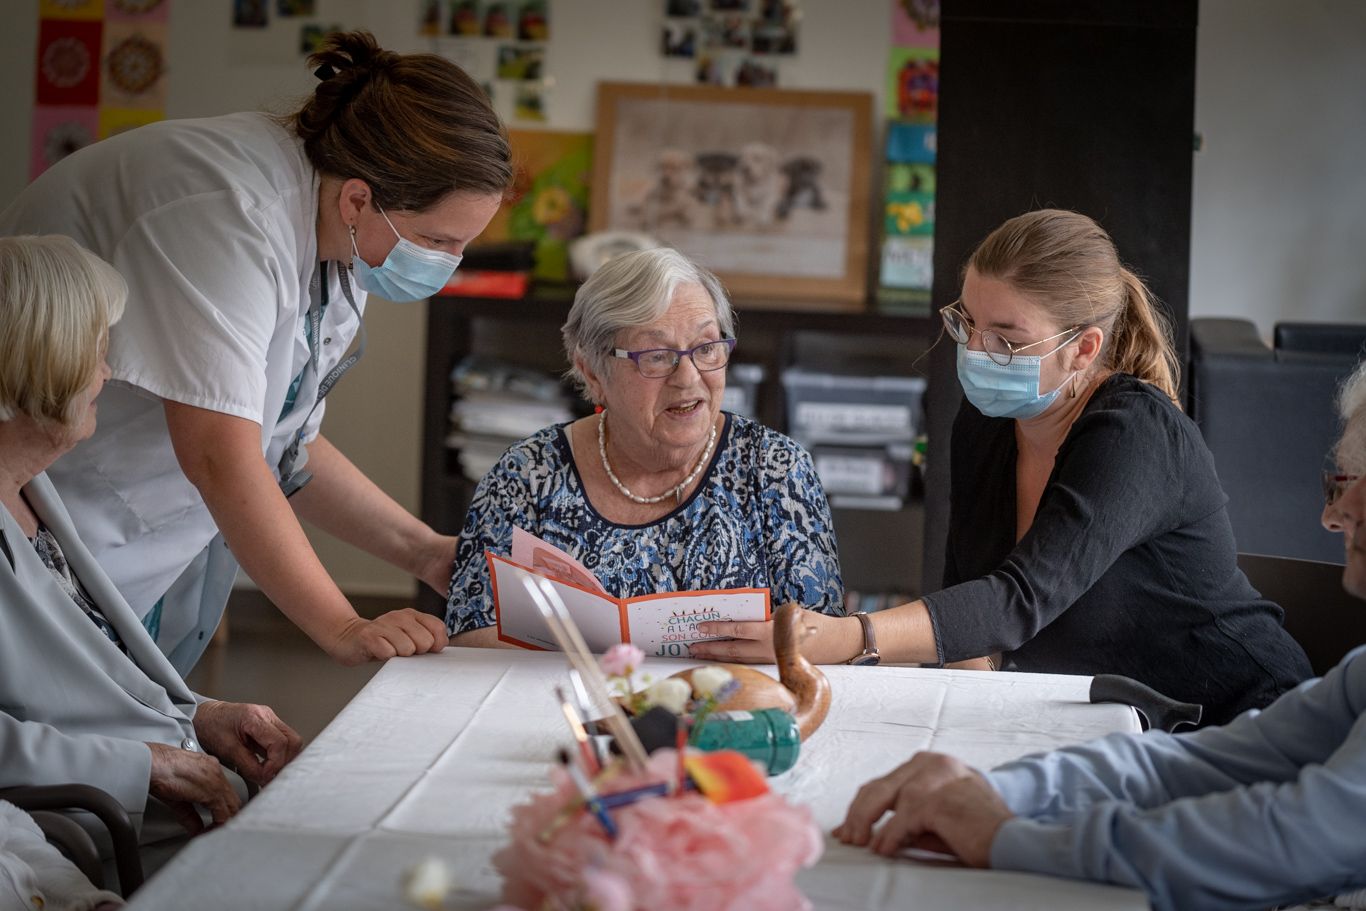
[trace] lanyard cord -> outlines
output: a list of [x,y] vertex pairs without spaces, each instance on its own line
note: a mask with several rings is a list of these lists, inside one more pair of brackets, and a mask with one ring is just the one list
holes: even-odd
[[[338,266],[338,275],[344,298],[358,320],[357,349],[339,362],[320,380],[315,400],[294,438],[283,453],[279,465],[280,485],[287,498],[300,489],[313,477],[298,463],[304,433],[313,414],[341,377],[362,358],[366,345],[366,330],[352,291],[348,271],[344,266]],[[311,332],[307,332],[311,364],[316,375],[319,369],[321,324],[323,312],[329,301],[328,262],[324,261],[321,268],[321,290],[319,302],[311,303],[307,316]]]

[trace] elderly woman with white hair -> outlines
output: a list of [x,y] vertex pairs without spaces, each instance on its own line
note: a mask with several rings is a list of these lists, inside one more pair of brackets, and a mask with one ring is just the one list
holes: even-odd
[[[122,804],[141,831],[143,843],[165,842],[202,829],[201,808],[216,822],[223,822],[239,809],[241,785],[228,777],[221,762],[256,784],[266,784],[301,749],[300,737],[267,707],[207,700],[191,692],[78,536],[71,517],[43,471],[59,457],[95,432],[96,399],[110,372],[105,360],[109,327],[122,313],[128,287],[113,267],[63,236],[0,237],[0,452],[0,754],[0,787],[81,783],[101,788]],[[144,863],[153,867],[166,851],[144,851]]]
[[660,248],[623,255],[602,266],[579,290],[562,332],[572,376],[599,410],[594,415],[543,430],[510,448],[478,486],[462,530],[449,593],[446,620],[455,645],[495,645],[495,612],[485,552],[508,553],[514,527],[521,527],[575,556],[618,598],[682,590],[769,587],[773,603],[796,602],[813,611],[843,615],[843,592],[830,509],[808,453],[792,440],[749,419],[720,411],[726,368],[735,344],[733,311],[717,278],[672,249]]
[[[839,840],[892,856],[908,843],[948,850],[970,865],[1104,881],[1144,889],[1155,909],[1226,909],[1280,906],[1366,887],[1366,647],[1356,647],[1321,679],[1308,680],[1261,711],[1247,711],[1226,725],[1186,734],[1113,735],[1093,743],[1021,759],[982,774],[945,755],[925,752],[860,790],[843,824],[833,832]],[[1339,403],[1345,429],[1334,453],[1337,469],[1325,476],[1324,528],[1344,534],[1344,589],[1366,600],[1366,366],[1364,362],[1344,386]],[[1337,901],[1343,907],[1366,907],[1366,891],[1358,891]]]

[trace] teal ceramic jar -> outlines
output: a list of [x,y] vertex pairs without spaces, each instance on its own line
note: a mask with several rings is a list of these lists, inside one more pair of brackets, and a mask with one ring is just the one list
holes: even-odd
[[771,777],[781,774],[794,766],[800,753],[801,740],[797,722],[793,715],[780,709],[768,708],[749,711],[717,711],[708,715],[700,726],[694,728],[688,743],[704,751],[728,749],[740,752],[760,763]]

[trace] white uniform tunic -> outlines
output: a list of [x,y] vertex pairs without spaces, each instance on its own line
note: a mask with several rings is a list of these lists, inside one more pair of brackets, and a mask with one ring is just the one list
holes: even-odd
[[[320,292],[316,234],[318,179],[297,136],[264,114],[244,113],[215,118],[158,122],[97,143],[67,158],[30,185],[0,217],[0,234],[66,234],[115,265],[130,285],[125,315],[111,330],[108,359],[113,380],[99,397],[98,431],[48,470],[85,543],[133,608],[143,618],[162,600],[157,643],[183,675],[197,660],[219,620],[237,568],[200,496],[180,469],[169,439],[162,398],[258,422],[265,461],[274,469],[301,426],[307,441],[316,435],[322,407],[302,426],[316,398],[319,379],[341,359],[360,325],[340,291],[335,264],[329,264],[329,302],[321,322],[318,370],[313,369],[305,329],[307,309]],[[286,404],[294,379],[301,378],[292,409]],[[365,293],[355,290],[356,304],[363,309]]]

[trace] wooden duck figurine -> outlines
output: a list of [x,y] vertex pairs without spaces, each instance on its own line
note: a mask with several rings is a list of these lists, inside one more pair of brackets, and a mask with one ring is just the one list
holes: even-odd
[[[831,693],[829,682],[823,673],[803,657],[800,644],[807,634],[802,608],[797,603],[788,603],[781,606],[775,614],[773,639],[779,680],[747,666],[731,664],[718,665],[729,671],[740,685],[738,690],[718,707],[723,711],[741,711],[764,708],[777,708],[791,713],[796,719],[802,740],[806,740],[825,719],[830,707]],[[687,681],[691,687],[693,669],[672,675]]]

